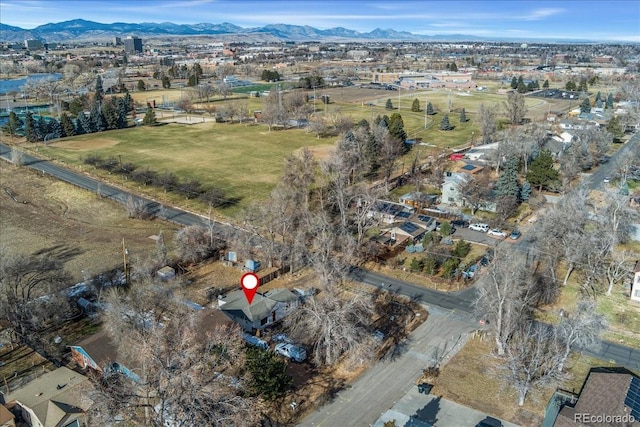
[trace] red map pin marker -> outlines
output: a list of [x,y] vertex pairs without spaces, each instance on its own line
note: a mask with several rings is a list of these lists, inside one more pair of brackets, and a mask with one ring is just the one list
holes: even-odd
[[260,279],[256,274],[248,272],[244,274],[241,278],[240,283],[249,304],[251,304],[254,297],[257,291],[257,289],[260,283]]

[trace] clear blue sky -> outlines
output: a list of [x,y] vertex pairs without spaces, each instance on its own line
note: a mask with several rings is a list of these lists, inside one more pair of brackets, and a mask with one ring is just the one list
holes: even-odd
[[364,32],[377,28],[401,30],[421,34],[464,34],[487,37],[591,39],[599,41],[620,40],[640,42],[640,0],[575,0],[539,1],[519,0],[433,1],[367,0],[351,1],[269,0],[255,1],[233,0],[20,0],[0,0],[0,22],[29,29],[42,24],[80,18],[103,23],[124,22],[130,23],[151,22],[170,22],[181,24],[229,22],[244,27],[253,27],[279,23],[311,26],[322,29],[340,26]]

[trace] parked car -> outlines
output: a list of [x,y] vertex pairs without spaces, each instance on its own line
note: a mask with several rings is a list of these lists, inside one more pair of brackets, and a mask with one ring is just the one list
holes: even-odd
[[610,176],[606,176],[605,178],[604,176],[603,183],[609,183],[611,179],[611,177]]
[[487,224],[481,223],[475,223],[469,225],[469,229],[476,231],[485,232],[485,233],[489,231],[489,227]]
[[452,222],[451,220],[451,225],[455,227],[461,228],[465,228],[469,226],[469,222],[468,221],[460,220],[453,220]]
[[299,346],[293,344],[287,343],[280,343],[275,346],[275,352],[296,362],[302,362],[307,359],[307,354],[305,349]]
[[513,230],[510,235],[510,239],[515,240],[516,240],[521,237],[521,232],[518,230]]
[[492,229],[488,231],[487,234],[490,235],[497,237],[506,238],[507,234],[499,229]]
[[259,338],[247,333],[243,333],[243,338],[247,344],[263,349],[268,349],[268,343],[263,340]]
[[465,278],[473,278],[475,274],[475,273],[478,269],[478,265],[476,264],[472,264],[467,270],[462,272],[462,277]]

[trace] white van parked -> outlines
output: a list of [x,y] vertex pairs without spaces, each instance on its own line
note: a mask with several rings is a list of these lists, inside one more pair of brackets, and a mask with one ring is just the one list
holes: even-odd
[[476,231],[485,232],[485,233],[489,231],[489,227],[488,224],[480,223],[474,223],[476,224],[471,224],[469,225],[469,229]]
[[291,359],[297,362],[301,362],[305,360],[307,356],[306,350],[302,347],[293,344],[287,343],[280,343],[275,346],[275,352],[281,355]]

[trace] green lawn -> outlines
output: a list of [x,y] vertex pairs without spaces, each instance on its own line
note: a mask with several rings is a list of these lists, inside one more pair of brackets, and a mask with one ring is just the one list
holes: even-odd
[[[302,130],[270,131],[264,126],[204,123],[195,125],[170,124],[153,127],[140,127],[72,137],[40,149],[44,154],[74,165],[82,165],[85,157],[90,153],[104,156],[121,156],[122,162],[131,162],[139,166],[146,166],[158,172],[173,171],[181,180],[198,179],[206,187],[219,187],[225,189],[228,196],[240,198],[239,204],[226,209],[221,213],[232,216],[252,201],[266,198],[272,188],[276,185],[284,170],[284,157],[304,146],[333,144],[335,139],[318,139]],[[85,171],[90,166],[84,165]]]

